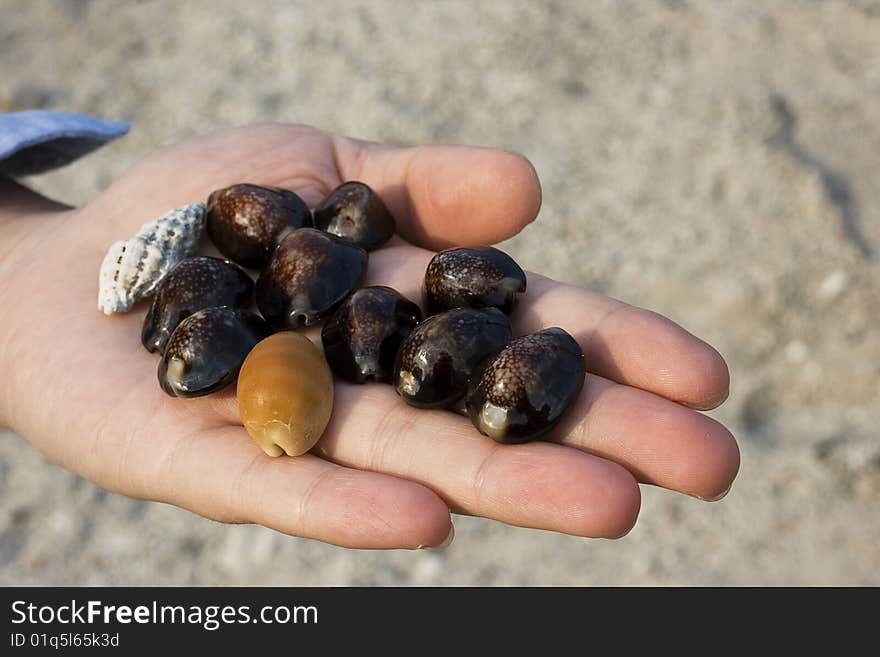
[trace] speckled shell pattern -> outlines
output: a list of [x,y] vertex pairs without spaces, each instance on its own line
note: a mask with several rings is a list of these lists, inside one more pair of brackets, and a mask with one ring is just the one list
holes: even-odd
[[145,316],[142,332],[142,344],[150,352],[163,352],[174,329],[187,317],[202,309],[216,306],[245,307],[250,304],[253,294],[253,281],[244,269],[229,261],[214,257],[198,256],[182,260],[160,282],[150,308]]
[[374,286],[356,290],[342,304],[322,328],[322,340],[325,355],[334,373],[346,380],[355,383],[364,383],[368,381],[391,382],[395,357],[400,345],[422,318],[421,309],[394,289],[382,286]]
[[527,282],[525,273],[509,255],[492,247],[450,248],[437,254],[431,259],[426,270],[423,289],[426,313],[431,315],[458,307],[484,308],[495,307],[507,314],[511,313],[516,305],[517,295],[526,291]]
[[584,385],[585,371],[584,355],[577,342],[561,328],[554,327],[515,339],[501,351],[474,371],[470,382],[466,405],[471,422],[482,433],[501,443],[522,443],[541,437],[553,428],[576,399]]
[[158,367],[158,379],[163,390],[172,397],[193,397],[205,395],[221,389],[234,382],[246,357],[257,343],[272,333],[271,329],[261,317],[249,311],[225,307],[205,308],[184,319],[173,332]]
[[[521,443],[546,437],[573,405],[585,383],[585,357],[575,338],[557,326],[514,339],[509,318],[527,287],[526,274],[508,254],[489,246],[456,247],[436,253],[426,267],[422,288],[425,311],[390,286],[361,287],[371,251],[384,245],[396,231],[395,221],[380,197],[367,184],[349,180],[335,189],[311,212],[300,196],[289,190],[244,183],[211,192],[207,204],[191,203],[143,225],[137,235],[111,245],[100,270],[99,308],[107,314],[128,311],[137,301],[156,293],[143,322],[141,341],[146,350],[160,353],[157,375],[162,391],[173,397],[200,397],[223,389],[242,377],[247,379],[239,389],[239,410],[251,436],[270,456],[303,454],[315,444],[329,421],[333,403],[333,376],[350,383],[389,382],[404,402],[414,407],[465,412],[479,432],[500,443]],[[194,255],[206,225],[214,245],[228,259]],[[308,338],[293,331],[326,320],[321,331],[323,355]],[[280,331],[263,351],[253,349],[276,331]]]
[[312,228],[302,228],[287,235],[276,248],[267,266],[261,273],[256,284],[256,302],[264,318],[277,330],[311,325],[333,313],[348,295],[358,287],[364,275],[368,260],[366,251],[325,232]]
[[356,181],[348,181],[336,188],[314,209],[314,223],[315,227],[335,235],[369,251],[377,249],[390,239],[396,230],[396,222],[380,197],[366,184]]
[[464,396],[472,370],[482,361],[502,348],[512,339],[508,318],[496,308],[482,310],[463,308],[452,310],[430,317],[417,326],[402,344],[397,356],[393,383],[396,390],[407,403],[422,408],[451,407]]
[[175,209],[156,220],[144,224],[134,237],[114,243],[109,249],[103,261],[99,275],[99,290],[98,309],[108,315],[117,312],[127,312],[138,301],[152,294],[165,274],[181,260],[195,254],[204,225],[205,204],[198,202]]
[[247,184],[238,184],[214,192],[209,196],[207,206],[207,230],[212,241],[223,255],[245,267],[258,268],[265,266],[278,243],[287,232],[312,225],[311,213],[303,200],[294,192],[278,188]]

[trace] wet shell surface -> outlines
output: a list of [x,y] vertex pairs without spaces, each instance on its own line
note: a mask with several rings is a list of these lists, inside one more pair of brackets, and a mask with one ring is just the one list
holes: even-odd
[[585,377],[584,356],[577,342],[563,329],[555,327],[516,339],[473,373],[466,402],[469,417],[476,428],[482,433],[501,443],[522,443],[541,437],[555,426],[580,393]]
[[250,437],[270,456],[297,456],[310,450],[321,437],[330,419],[333,405],[333,381],[331,372],[320,350],[302,335],[289,331],[275,334],[259,343],[251,352],[242,366],[237,385],[237,398],[241,420]]
[[366,251],[337,237],[313,228],[302,228],[287,235],[276,248],[267,266],[261,273],[256,284],[256,301],[261,313],[272,326],[278,329],[295,328],[310,325],[330,315],[360,283],[367,265],[368,255]]
[[271,334],[271,330],[261,317],[248,311],[226,307],[213,307],[198,311],[181,322],[171,335],[158,369],[158,379],[163,390],[173,397],[193,397],[205,395],[221,389],[235,381],[244,360],[257,343]]
[[194,255],[204,226],[205,204],[197,202],[173,210],[159,219],[144,224],[134,237],[114,243],[109,249],[103,261],[99,275],[99,290],[98,309],[108,315],[117,312],[126,312],[138,301],[153,293],[160,281],[171,268],[184,258]]
[[368,381],[391,382],[396,354],[402,342],[422,319],[421,309],[392,288],[381,286],[374,286],[360,289],[351,294],[322,328],[322,340],[325,355],[333,371],[342,378],[353,383],[364,383]]
[[425,311],[430,315],[458,307],[486,308],[495,306],[508,315],[514,310],[518,295],[526,290],[526,275],[516,262],[507,254],[493,247],[449,248],[435,255],[427,267],[424,282]]
[[315,208],[314,215],[315,227],[335,235],[367,250],[374,250],[389,240],[395,231],[396,225],[393,217],[380,197],[366,184],[356,181],[348,181],[336,188]]
[[506,316],[496,308],[481,310],[464,308],[452,310],[430,317],[415,328],[401,345],[395,364],[394,383],[396,390],[407,403],[421,408],[450,407],[465,395],[472,370],[482,361],[503,348],[511,339],[511,330]]
[[187,317],[202,309],[216,306],[245,307],[250,303],[253,292],[253,282],[250,277],[242,268],[227,260],[212,257],[200,256],[183,259],[162,279],[158,286],[150,308],[145,316],[142,332],[142,343],[149,352],[163,352],[174,329]]
[[279,241],[287,232],[312,225],[311,214],[305,202],[296,193],[284,189],[248,184],[239,184],[213,192],[208,198],[206,223],[210,238],[222,254],[245,267],[260,268],[265,265]]

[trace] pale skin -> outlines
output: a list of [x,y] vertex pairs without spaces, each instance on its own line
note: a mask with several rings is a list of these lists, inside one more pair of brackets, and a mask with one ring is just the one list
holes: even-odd
[[167,502],[221,522],[258,523],[289,534],[356,548],[414,548],[441,545],[451,532],[451,512],[588,537],[620,537],[633,527],[640,509],[640,481],[710,501],[728,491],[739,468],[739,451],[729,430],[697,410],[714,408],[728,396],[729,375],[725,362],[714,349],[668,319],[589,291],[528,273],[528,291],[511,318],[515,335],[557,325],[571,332],[585,351],[588,373],[582,394],[548,441],[502,446],[479,434],[467,419],[450,412],[411,409],[385,384],[357,386],[337,382],[333,418],[312,453],[295,458],[266,456],[248,437],[239,419],[233,388],[211,396],[182,400],[165,396],[156,379],[157,357],[139,345],[145,305],[109,318],[97,311],[98,268],[109,245],[170,209],[208,196],[211,191],[242,181],[296,190],[311,207],[343,180],[360,180],[372,186],[386,201],[397,220],[399,235],[386,247],[371,254],[366,283],[389,285],[419,302],[421,278],[433,251],[455,245],[491,244],[517,233],[536,217],[541,203],[540,183],[532,166],[521,155],[490,149],[447,145],[397,149],[328,134],[305,126],[263,125],[224,131],[165,148],[144,159],[88,205],[75,209],[53,203],[10,181],[0,181],[0,424],[11,427],[50,459],[105,488],[134,497]]

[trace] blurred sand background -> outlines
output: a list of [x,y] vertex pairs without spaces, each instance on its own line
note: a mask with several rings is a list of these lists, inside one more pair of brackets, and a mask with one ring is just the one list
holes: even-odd
[[641,518],[633,531],[620,541],[586,540],[456,516],[456,541],[446,552],[351,551],[281,535],[259,527],[220,525],[178,509],[110,494],[50,463],[8,430],[0,434],[0,584],[530,585],[603,584],[761,585],[766,584],[880,584],[880,2],[647,1],[467,2],[145,2],[0,0],[0,111],[39,107],[81,111],[134,122],[130,136],[67,168],[29,182],[66,203],[85,203],[135,161],[157,147],[210,129],[259,121],[300,121],[359,137],[404,144],[435,142],[475,143],[518,150],[532,159],[544,183],[544,204],[538,222],[503,246],[525,267],[662,312],[716,346],[732,367],[732,397],[715,415],[741,440],[741,473],[727,498],[711,504],[644,486]]

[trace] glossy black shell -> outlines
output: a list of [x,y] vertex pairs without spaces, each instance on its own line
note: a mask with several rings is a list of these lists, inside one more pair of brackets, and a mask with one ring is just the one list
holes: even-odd
[[522,443],[541,437],[553,428],[577,398],[583,386],[585,375],[584,356],[577,342],[563,329],[554,327],[513,340],[510,344],[475,370],[470,381],[466,405],[470,420],[480,432],[501,443]]
[[314,210],[314,223],[315,227],[335,235],[368,250],[374,250],[386,242],[394,234],[396,226],[395,221],[382,200],[370,187],[363,183],[349,180],[332,191]]
[[395,365],[394,382],[396,391],[411,405],[426,408],[452,406],[465,395],[472,370],[482,361],[504,347],[512,338],[507,316],[493,308],[487,310],[455,309],[430,317],[415,328],[400,347]]
[[296,328],[310,325],[332,314],[348,295],[356,289],[362,280],[368,260],[366,251],[325,232],[311,228],[303,228],[287,235],[278,246],[256,282],[256,303],[264,318],[276,329]]
[[350,382],[361,383],[368,381],[391,382],[395,358],[400,345],[422,318],[421,309],[392,288],[379,286],[358,289],[347,298],[323,327],[321,336],[326,358],[332,369],[337,375]]
[[172,268],[161,281],[150,308],[145,316],[142,331],[142,343],[149,352],[163,352],[171,334],[183,319],[204,308],[217,306],[246,307],[250,302],[253,292],[254,283],[245,271],[230,261],[217,258],[200,256],[185,259]]
[[197,397],[217,391],[234,382],[245,358],[258,342],[273,333],[265,321],[257,315],[248,311],[226,307],[213,307],[198,311],[181,322],[172,334],[158,369],[158,379],[163,390],[173,397]]
[[525,273],[509,255],[492,247],[448,248],[435,255],[429,263],[425,273],[424,288],[425,309],[428,316],[457,307],[485,308],[496,307],[509,315],[515,307],[518,294],[525,292],[527,283]]
[[265,265],[284,232],[312,225],[310,212],[304,201],[295,193],[287,190],[250,184],[238,184],[214,192],[208,197],[206,222],[208,232],[214,244],[223,255],[246,267],[259,268]]

